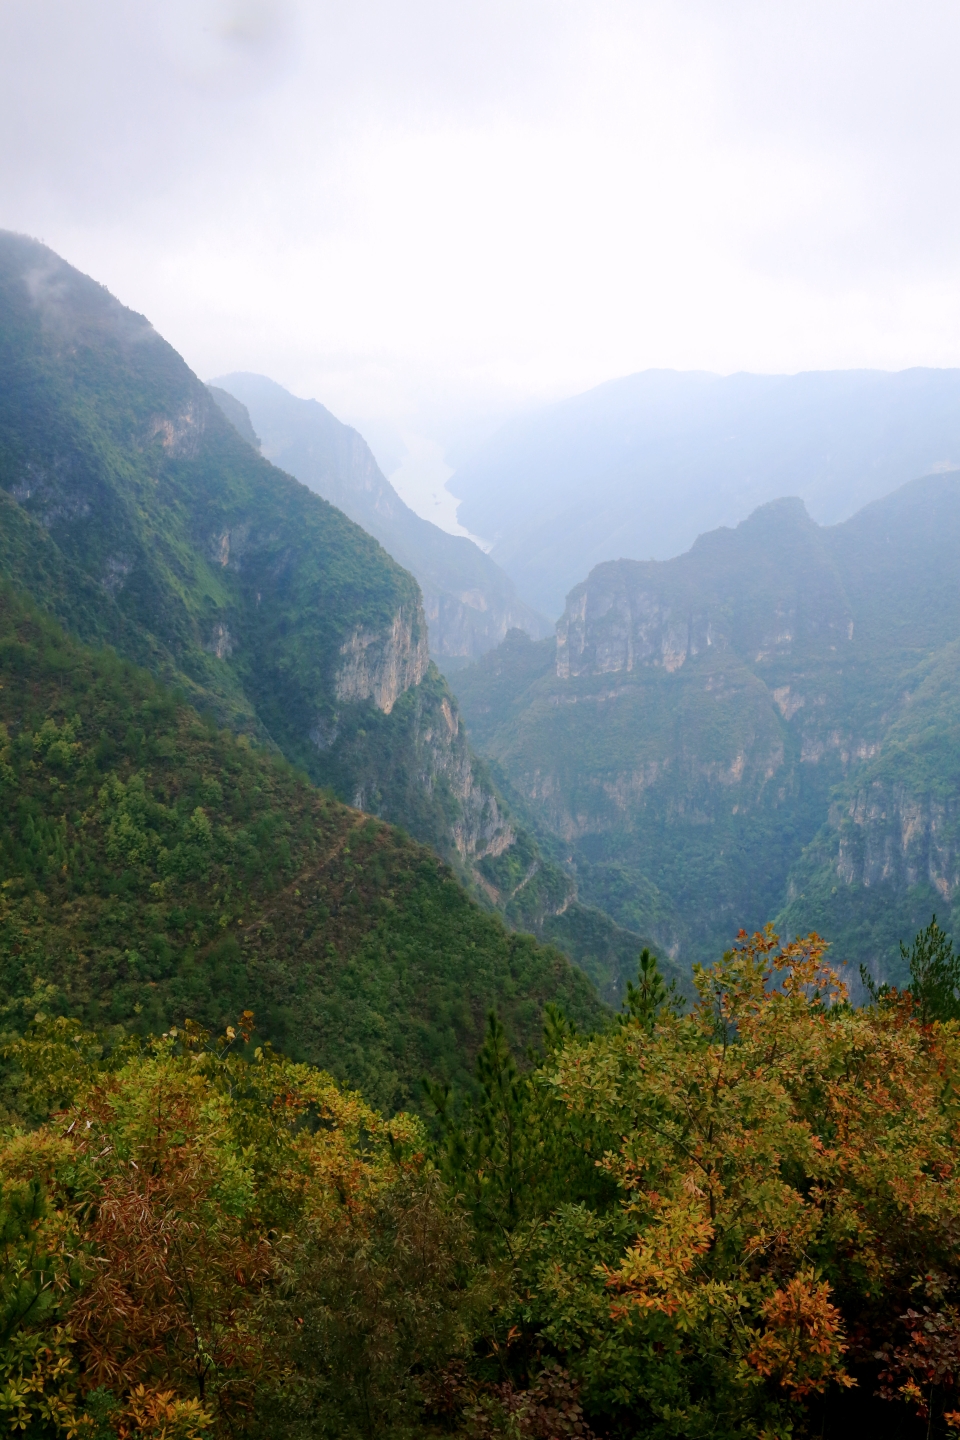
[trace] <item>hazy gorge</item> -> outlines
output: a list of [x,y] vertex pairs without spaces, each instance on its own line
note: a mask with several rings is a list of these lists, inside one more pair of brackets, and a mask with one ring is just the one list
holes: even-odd
[[[615,1003],[648,939],[685,984],[691,962],[711,960],[742,926],[818,927],[846,958],[895,975],[898,944],[937,909],[952,920],[960,883],[960,687],[958,683],[960,472],[944,468],[959,436],[953,371],[758,381],[756,377],[646,376],[571,403],[549,432],[550,496],[534,463],[499,512],[528,559],[551,555],[555,583],[576,552],[636,539],[639,516],[664,547],[707,505],[734,507],[792,478],[811,500],[775,498],[735,526],[708,530],[673,560],[607,559],[569,588],[554,634],[505,572],[470,541],[445,534],[403,505],[360,436],[315,401],[300,400],[262,376],[233,374],[204,387],[150,325],[40,245],[8,235],[0,253],[6,365],[0,424],[0,575],[85,643],[110,644],[253,742],[283,754],[349,805],[399,825],[450,862],[478,900],[573,958]],[[939,468],[829,526],[810,518],[813,505],[843,511],[928,454]],[[615,483],[629,501],[605,539],[592,527]],[[576,476],[592,452],[596,484]]]
[[817,522],[832,525],[915,477],[960,465],[960,371],[919,369],[893,373],[874,371],[812,372],[793,376],[650,371],[619,379],[508,423],[459,467],[448,486],[461,501],[458,516],[466,528],[492,542],[491,557],[508,572],[524,599],[554,618],[561,613],[567,593],[598,563],[623,557],[664,560],[686,551],[699,535],[722,525],[735,525],[759,505],[784,496],[800,496]]
[[816,526],[799,500],[782,500],[760,508],[738,527],[704,534],[688,553],[668,562],[608,561],[571,591],[554,640],[534,644],[518,634],[455,681],[472,734],[545,844],[575,873],[578,894],[683,961],[705,960],[729,942],[738,923],[752,928],[777,917],[792,930],[818,929],[836,942],[838,956],[890,974],[898,939],[913,933],[932,908],[951,915],[958,896],[956,800],[960,778],[960,693],[954,668],[960,601],[954,558],[960,535],[960,472],[915,481],[833,528]]
[[299,399],[262,375],[236,374],[219,378],[210,390],[214,397],[232,396],[234,408],[224,407],[229,419],[261,448],[267,458],[332,503],[379,540],[388,553],[416,577],[422,594],[431,654],[447,668],[476,658],[497,645],[511,627],[522,628],[535,639],[550,632],[550,624],[521,600],[508,576],[469,539],[449,534],[410,510],[381,472],[368,445],[356,430],[341,423],[317,401]]

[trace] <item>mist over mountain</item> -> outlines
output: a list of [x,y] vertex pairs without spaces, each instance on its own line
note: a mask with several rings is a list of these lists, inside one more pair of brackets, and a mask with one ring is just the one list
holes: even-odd
[[254,430],[247,408],[231,394],[212,383],[208,383],[206,388],[224,415],[238,432],[258,453],[263,453],[260,439]]
[[732,942],[737,928],[778,920],[791,934],[815,928],[836,944],[836,959],[866,964],[877,977],[902,981],[898,948],[936,912],[955,929],[960,925],[960,593],[956,557],[960,543],[960,470],[913,481],[837,526],[819,527],[796,497],[764,505],[738,526],[703,534],[686,554],[666,562],[607,561],[571,591],[554,640],[534,643],[515,632],[498,651],[456,676],[457,694],[476,744],[494,764],[516,806],[575,878],[579,901],[600,907],[633,932],[649,934],[679,962],[707,961]]
[[319,401],[299,399],[265,376],[241,373],[219,377],[210,387],[218,405],[225,394],[247,415],[246,428],[237,408],[221,407],[247,440],[255,429],[266,457],[336,506],[381,542],[389,554],[416,577],[422,591],[431,655],[446,669],[476,658],[498,644],[510,628],[522,628],[535,639],[550,633],[550,623],[521,600],[506,573],[469,539],[447,533],[410,510],[380,470],[368,445],[357,431],[339,421]]
[[832,525],[916,476],[960,465],[960,369],[914,369],[893,373],[872,370],[811,372],[788,376],[650,370],[612,382],[508,423],[449,479],[448,488],[461,499],[458,516],[463,525],[493,545],[490,551],[528,603],[552,617],[561,614],[568,591],[597,563],[621,558],[665,560],[690,548],[697,536],[720,525],[735,525],[759,505],[783,495],[800,495],[815,521]]
[[960,1437],[960,330],[960,6],[952,2],[435,0],[3,0],[0,15],[0,747],[0,1418],[20,1440],[940,1440]]

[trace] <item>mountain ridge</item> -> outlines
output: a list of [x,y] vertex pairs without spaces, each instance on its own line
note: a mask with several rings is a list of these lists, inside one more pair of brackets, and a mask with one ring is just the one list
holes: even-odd
[[431,652],[442,668],[465,662],[496,646],[509,628],[523,628],[536,638],[549,632],[549,623],[521,601],[507,575],[467,537],[450,535],[409,508],[380,470],[368,445],[356,430],[343,424],[316,400],[301,400],[265,376],[239,372],[218,377],[210,384],[244,406],[267,457],[335,505],[377,539],[389,554],[416,577],[423,595]]
[[753,928],[775,918],[792,931],[818,928],[881,978],[899,978],[897,940],[915,934],[936,906],[960,923],[953,799],[960,787],[952,705],[960,694],[960,673],[949,661],[960,625],[960,593],[952,580],[960,534],[960,472],[916,479],[834,527],[817,526],[798,499],[770,502],[736,527],[702,535],[686,554],[665,562],[606,561],[570,592],[554,646],[511,638],[496,652],[456,677],[458,697],[474,738],[544,846],[559,845],[580,897],[685,963],[707,959],[732,941],[734,924]]
[[424,1072],[470,1087],[470,1061],[482,1042],[488,1010],[495,1005],[518,1043],[536,1040],[544,1003],[559,1000],[580,1023],[602,1023],[604,1012],[587,982],[558,951],[509,932],[499,916],[476,905],[438,856],[401,832],[315,789],[274,751],[201,717],[177,694],[109,649],[84,647],[7,585],[0,585],[0,972],[9,1016],[38,986],[51,987],[59,1010],[93,1023],[158,1034],[189,1019],[220,1031],[247,1007],[255,1012],[259,1036],[323,1067],[392,1109],[418,1104]]
[[524,598],[552,616],[561,613],[566,593],[597,564],[621,556],[670,558],[685,552],[699,533],[734,524],[761,504],[786,494],[801,494],[819,523],[839,523],[871,500],[940,465],[960,465],[960,370],[917,369],[899,372],[859,371],[809,372],[786,376],[652,370],[621,378],[510,421],[456,470],[447,486],[460,500],[458,515],[465,527],[493,542],[490,553],[513,579]]

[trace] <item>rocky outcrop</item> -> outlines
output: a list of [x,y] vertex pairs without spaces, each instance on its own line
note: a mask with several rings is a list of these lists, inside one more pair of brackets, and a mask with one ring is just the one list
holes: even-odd
[[369,707],[342,702],[339,711],[316,725],[311,736],[332,783],[354,806],[403,825],[418,837],[432,845],[450,862],[477,880],[476,864],[488,856],[497,856],[514,844],[515,829],[484,766],[473,754],[455,702],[443,678],[432,664],[419,684],[410,686],[394,703],[389,726],[391,739],[385,746],[386,728],[371,716]]
[[903,784],[875,782],[857,792],[845,806],[835,808],[830,818],[840,834],[835,873],[842,884],[869,887],[884,885],[909,888],[927,883],[947,901],[951,901],[960,886],[960,799],[948,801],[914,794]]
[[667,673],[679,669],[688,658],[714,646],[719,638],[708,615],[684,613],[681,607],[642,585],[633,587],[629,561],[597,567],[587,582],[572,592],[557,628],[557,678],[629,672],[641,665],[662,667]]
[[420,580],[429,635],[431,651],[441,664],[446,660],[467,661],[497,647],[511,629],[528,629],[535,634],[541,633],[529,608],[505,598],[492,596],[489,591],[475,585],[453,592],[439,588],[421,566]]
[[454,812],[450,829],[457,854],[469,867],[487,856],[498,856],[509,848],[516,838],[514,827],[503,809],[493,786],[471,750],[454,701],[448,694],[429,691],[418,697],[414,734],[419,784],[429,797],[442,791]]
[[837,565],[829,554],[821,531],[810,521],[800,501],[787,500],[763,507],[735,530],[721,530],[700,539],[690,552],[665,563],[624,560],[597,565],[586,580],[571,591],[557,629],[557,678],[627,673],[644,666],[674,673],[693,657],[716,650],[732,650],[750,665],[771,665],[798,654],[844,652],[853,640],[853,618]]
[[425,628],[419,615],[408,616],[400,609],[387,631],[373,630],[360,625],[340,647],[341,661],[336,674],[335,691],[337,700],[345,702],[371,700],[384,714],[390,714],[399,696],[423,679],[429,662]]
[[469,864],[477,862],[488,856],[499,856],[512,846],[516,838],[515,828],[503,811],[493,787],[479,772],[467,743],[456,744],[456,737],[446,735],[431,726],[423,731],[421,782],[430,793],[440,783],[444,784],[458,803],[458,813],[451,826],[455,846],[460,858]]
[[194,460],[199,456],[205,429],[207,406],[203,404],[200,395],[189,398],[175,414],[155,414],[148,423],[146,439],[148,444],[159,438],[164,450],[171,458]]

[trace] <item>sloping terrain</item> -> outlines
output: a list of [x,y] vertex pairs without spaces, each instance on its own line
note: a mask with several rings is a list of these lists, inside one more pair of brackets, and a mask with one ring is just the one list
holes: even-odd
[[220,1029],[247,1006],[256,1012],[259,1033],[294,1055],[313,1061],[390,1109],[417,1102],[420,1078],[427,1072],[467,1085],[490,1007],[496,1007],[519,1044],[538,1036],[543,1003],[558,1000],[580,1024],[596,1024],[604,1014],[588,982],[560,953],[508,932],[499,917],[479,909],[436,856],[398,831],[321,793],[276,755],[203,719],[178,696],[112,652],[82,647],[8,588],[1,588],[0,609],[0,977],[6,1001],[29,994],[38,981],[54,985],[59,1006],[96,1024],[121,1021],[155,1033],[189,1017]]
[[960,539],[960,476],[952,472],[913,482],[839,526],[819,528],[796,499],[763,506],[738,528],[704,534],[688,554],[666,563],[623,561],[602,565],[571,592],[553,644],[512,635],[498,651],[456,677],[460,702],[480,751],[489,756],[518,810],[575,877],[579,901],[600,907],[633,932],[648,934],[681,963],[708,959],[731,941],[738,926],[756,927],[778,916],[792,932],[816,927],[843,944],[843,955],[884,975],[897,975],[897,940],[911,937],[935,906],[946,919],[957,900],[960,866],[953,832],[960,790],[960,748],[955,723],[960,694],[954,639],[960,631],[960,596],[954,559]]
[[[414,575],[422,591],[431,653],[441,665],[476,658],[497,645],[510,628],[519,627],[535,638],[549,633],[550,623],[521,601],[506,573],[468,538],[450,535],[412,511],[381,472],[370,449],[358,432],[340,422],[318,401],[299,399],[268,378],[246,372],[219,377],[210,388],[219,405],[224,392],[244,406],[266,457],[324,497],[376,538],[394,559]],[[229,418],[246,434],[243,418],[224,406]]]
[[454,474],[448,488],[461,499],[458,517],[471,532],[492,543],[491,557],[505,569],[526,601],[553,617],[560,615],[567,592],[598,563],[623,557],[667,559],[687,550],[698,535],[721,525],[735,525],[759,505],[785,495],[800,496],[818,523],[840,523],[864,505],[916,476],[960,464],[960,370],[915,369],[892,374],[878,371],[815,372],[790,376],[649,371],[614,381],[509,422]]
[[0,240],[0,572],[82,639],[107,643],[184,690],[194,702],[234,728],[271,742],[319,783],[333,787],[341,797],[403,825],[467,872],[487,853],[509,848],[514,834],[481,767],[475,765],[447,685],[429,662],[425,618],[416,581],[343,513],[262,458],[225,418],[205,387],[149,323],[35,241],[4,233]]

